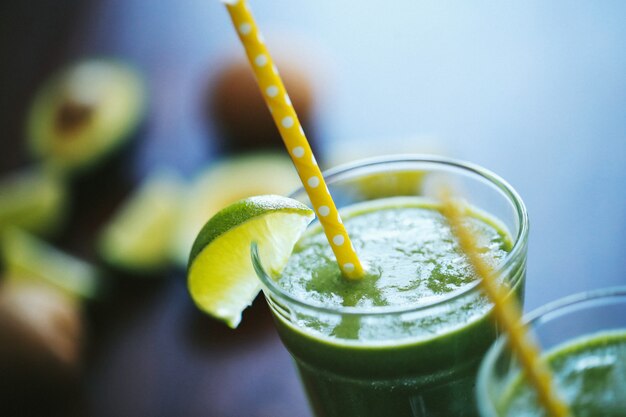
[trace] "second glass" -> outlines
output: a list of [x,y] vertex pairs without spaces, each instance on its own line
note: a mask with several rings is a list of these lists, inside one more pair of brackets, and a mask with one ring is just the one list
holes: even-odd
[[[551,367],[557,390],[574,416],[622,417],[626,415],[626,287],[617,287],[570,296],[547,305],[529,314],[526,320],[544,351],[544,358]],[[531,388],[522,376],[518,362],[506,347],[506,337],[502,336],[492,347],[480,367],[477,390],[478,403],[481,417],[545,416],[545,412],[538,402],[535,390]]]
[[[491,305],[485,298],[474,281],[435,299],[395,306],[329,306],[317,300],[290,293],[276,283],[276,278],[266,272],[258,255],[253,248],[253,263],[262,282],[264,294],[273,314],[280,337],[295,361],[316,417],[340,417],[476,416],[473,392],[477,369],[481,359],[499,333],[491,318]],[[527,214],[521,198],[507,183],[493,173],[471,164],[441,157],[419,156],[403,156],[363,161],[327,172],[325,178],[331,194],[340,210],[384,199],[393,202],[393,198],[401,196],[427,196],[438,190],[443,183],[453,186],[481,218],[488,218],[511,238],[511,248],[497,268],[498,277],[508,283],[512,295],[522,299],[525,276],[528,228]],[[303,190],[299,190],[292,197],[310,204]],[[349,234],[359,232],[348,229]]]

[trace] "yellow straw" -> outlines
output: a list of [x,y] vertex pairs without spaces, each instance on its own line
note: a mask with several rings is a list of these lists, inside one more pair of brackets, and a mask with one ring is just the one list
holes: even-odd
[[343,275],[349,279],[358,279],[363,276],[364,271],[330,194],[285,88],[261,35],[255,21],[245,0],[223,0],[231,17],[234,26],[243,45],[262,94],[312,204],[336,258]]
[[444,192],[442,196],[442,205],[440,210],[449,223],[462,251],[467,257],[470,264],[481,279],[482,288],[494,305],[493,309],[495,318],[508,333],[510,347],[516,354],[521,363],[522,367],[530,381],[535,386],[540,401],[552,417],[567,417],[571,415],[566,405],[559,397],[553,385],[553,378],[549,368],[540,358],[540,350],[526,327],[521,320],[521,309],[515,297],[507,295],[506,289],[497,283],[492,268],[479,256],[476,246],[474,236],[463,224],[464,214],[462,208],[451,199],[448,192]]

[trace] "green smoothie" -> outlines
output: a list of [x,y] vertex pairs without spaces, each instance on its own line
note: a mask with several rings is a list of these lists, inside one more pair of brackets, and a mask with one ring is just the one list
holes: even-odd
[[[574,416],[579,417],[611,417],[626,416],[626,330],[595,334],[577,339],[556,347],[545,355],[550,364],[564,400],[568,403]],[[531,417],[546,416],[545,411],[538,405],[536,393],[518,376],[503,397],[498,412],[500,416]]]
[[[313,408],[318,417],[476,416],[473,391],[477,369],[483,355],[498,334],[490,318],[490,305],[475,287],[476,278],[458,248],[444,219],[433,202],[419,197],[394,197],[356,204],[342,210],[342,218],[361,260],[367,265],[368,275],[360,281],[350,282],[342,277],[327,241],[319,226],[312,227],[298,243],[286,267],[275,280],[278,286],[293,299],[302,301],[301,309],[296,302],[287,314],[279,301],[268,299],[273,307],[280,336],[295,360]],[[505,228],[487,214],[469,208],[467,224],[477,237],[482,257],[495,267],[500,266],[513,247],[511,238]],[[526,263],[521,259],[505,272],[503,278],[513,286],[512,293],[521,298]]]

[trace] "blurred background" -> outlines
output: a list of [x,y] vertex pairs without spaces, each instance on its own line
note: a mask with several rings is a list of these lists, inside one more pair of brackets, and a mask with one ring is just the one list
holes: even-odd
[[[0,414],[10,416],[42,415],[85,416],[310,416],[289,357],[278,341],[263,301],[258,299],[235,332],[195,311],[185,288],[185,263],[191,240],[207,216],[235,198],[266,192],[287,193],[298,182],[255,87],[227,13],[218,0],[100,0],[10,1],[0,3],[0,220],[3,284],[0,293]],[[471,161],[494,171],[511,183],[526,202],[531,221],[528,264],[526,311],[571,293],[626,283],[626,2],[514,1],[504,3],[398,0],[394,2],[276,1],[250,4],[323,167],[367,156],[404,152],[436,153]]]

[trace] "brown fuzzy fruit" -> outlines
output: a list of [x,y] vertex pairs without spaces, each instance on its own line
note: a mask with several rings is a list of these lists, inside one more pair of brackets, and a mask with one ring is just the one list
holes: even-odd
[[[208,94],[208,109],[209,117],[214,120],[224,149],[228,151],[242,151],[272,148],[282,148],[283,144],[279,134],[254,78],[252,71],[248,63],[243,60],[236,60],[224,66],[218,74],[209,85]],[[277,63],[287,91],[309,140],[314,148],[313,116],[314,92],[308,74],[293,63],[281,61]]]
[[14,409],[20,409],[25,413],[32,408],[53,407],[69,398],[77,386],[83,333],[83,324],[78,301],[49,286],[17,280],[5,280],[0,287],[0,376],[0,414],[9,413]]

